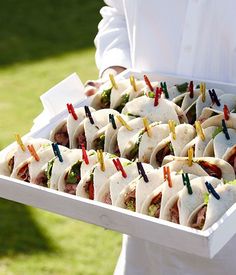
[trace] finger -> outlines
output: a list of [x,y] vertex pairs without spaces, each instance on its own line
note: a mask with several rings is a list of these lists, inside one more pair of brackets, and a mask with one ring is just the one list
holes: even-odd
[[99,88],[102,84],[103,83],[99,80],[94,80],[96,81],[90,80],[88,80],[84,85],[85,87],[90,86],[97,88]]
[[92,86],[87,86],[86,88],[85,86],[84,94],[89,97],[93,95],[97,92],[97,88],[96,88]]

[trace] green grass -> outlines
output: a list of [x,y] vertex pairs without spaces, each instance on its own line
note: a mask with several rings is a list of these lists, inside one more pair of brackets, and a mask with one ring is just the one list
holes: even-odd
[[[27,0],[17,1],[12,0],[1,3],[0,16],[0,53],[0,108],[1,112],[0,121],[0,150],[14,140],[14,133],[25,134],[30,130],[33,118],[43,110],[38,97],[50,88],[73,72],[77,72],[83,81],[97,77],[97,70],[94,63],[94,54],[93,41],[99,19],[98,9],[103,5],[102,1],[81,1],[77,0],[69,1],[55,0],[31,1]],[[121,242],[121,235],[99,227],[49,213],[44,211],[1,199],[0,204],[0,274],[7,275],[56,274],[112,274],[119,253]]]

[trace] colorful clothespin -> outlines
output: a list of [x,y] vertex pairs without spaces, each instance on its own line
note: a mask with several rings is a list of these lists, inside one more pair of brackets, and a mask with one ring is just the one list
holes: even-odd
[[86,149],[85,150],[85,145],[83,144],[81,144],[82,154],[82,158],[87,166],[89,163],[89,161]]
[[90,121],[91,124],[94,124],[94,121],[91,114],[90,110],[88,106],[84,106],[86,117],[88,117]]
[[206,181],[205,184],[207,189],[209,193],[213,195],[218,201],[220,198],[219,194],[217,193],[211,183],[210,183]]
[[30,153],[34,158],[36,161],[39,161],[40,159],[33,145],[31,144],[32,145],[28,145],[27,147]]
[[170,170],[169,166],[164,166],[163,169],[164,180],[167,180],[168,184],[168,185],[171,189],[173,185],[172,184],[171,175],[170,174]]
[[109,122],[111,122],[113,129],[117,129],[116,123],[115,122],[114,115],[113,114],[109,114]]
[[16,141],[24,153],[26,150],[26,149],[19,134],[16,134],[15,137]]
[[75,120],[79,119],[78,118],[77,114],[75,112],[74,108],[72,104],[67,103],[67,108],[69,113],[72,115]]
[[187,187],[188,193],[189,195],[193,194],[193,192],[191,187],[190,180],[188,174],[189,173],[183,173],[182,176],[183,184]]
[[203,82],[201,82],[200,85],[200,91],[202,102],[205,102],[206,98],[206,84]]
[[115,159],[112,159],[113,162],[117,170],[117,171],[121,171],[123,177],[126,178],[127,178],[127,175],[121,163],[119,158]]
[[145,75],[144,76],[144,80],[146,84],[153,93],[154,89],[153,86],[152,86],[150,81],[148,77]]
[[169,96],[166,82],[161,82],[160,84],[165,96],[165,98],[169,99]]
[[109,77],[113,88],[117,90],[118,88],[118,86],[113,75],[114,74],[109,74]]
[[162,88],[160,87],[161,88],[157,87],[156,88],[154,100],[154,106],[157,106],[159,101],[159,99],[162,93]]
[[205,136],[201,125],[200,121],[195,121],[195,126],[197,134],[201,139],[203,142],[205,140]]
[[97,158],[100,165],[101,170],[104,172],[105,170],[105,166],[103,153],[101,149],[99,150],[97,150]]
[[124,127],[126,127],[127,130],[132,131],[133,130],[131,126],[127,124],[127,122],[119,115],[117,115],[117,118]]
[[193,81],[190,81],[188,88],[188,90],[190,98],[193,98],[194,96],[194,88]]
[[228,141],[230,138],[226,124],[226,123],[224,119],[222,119],[222,128],[224,135],[225,133],[225,137]]
[[191,166],[192,166],[193,160],[193,149],[191,146],[188,150],[188,165]]
[[172,137],[175,141],[176,139],[175,124],[176,123],[172,120],[169,120],[168,123],[170,132],[172,133]]
[[148,178],[143,167],[143,166],[141,162],[137,162],[137,166],[138,172],[143,178],[146,183],[149,182]]
[[138,90],[135,79],[133,75],[131,75],[130,78],[130,83],[136,93]]
[[228,105],[224,105],[223,109],[224,115],[225,120],[229,120],[230,112],[227,106]]
[[146,117],[144,117],[143,120],[143,122],[145,130],[146,131],[148,136],[151,137],[152,135],[152,131],[148,121]]
[[59,161],[62,162],[63,162],[63,160],[59,147],[57,143],[52,143],[52,145],[53,151],[55,156],[58,157]]
[[216,93],[214,89],[208,91],[212,101],[212,103],[217,105],[218,107],[221,106],[220,102]]

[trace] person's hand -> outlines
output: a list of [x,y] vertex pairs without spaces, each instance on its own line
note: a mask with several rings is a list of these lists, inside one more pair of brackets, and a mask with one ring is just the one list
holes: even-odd
[[85,88],[84,92],[87,97],[88,95],[88,97],[93,95],[97,92],[101,85],[109,79],[109,74],[113,74],[114,76],[120,73],[126,69],[123,67],[118,66],[114,66],[108,68],[102,73],[101,78],[100,78],[96,80],[89,80],[84,84]]

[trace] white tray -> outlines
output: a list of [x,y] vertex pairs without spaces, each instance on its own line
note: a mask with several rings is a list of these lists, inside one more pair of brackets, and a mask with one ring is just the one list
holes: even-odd
[[[178,250],[204,257],[211,258],[233,237],[236,232],[236,204],[231,207],[220,220],[207,230],[203,232],[165,221],[149,217],[144,215],[94,201],[77,197],[57,191],[34,185],[4,176],[0,176],[0,197],[32,206],[79,220],[94,224],[116,231],[130,235],[161,245]],[[45,126],[38,130],[28,134],[33,137],[43,137],[48,138],[50,130],[66,115],[68,111],[64,110],[52,118]],[[179,78],[154,74],[147,74],[153,79],[163,81],[174,84],[189,80],[190,79]],[[208,87],[220,88],[228,92],[236,92],[236,87],[232,84],[206,82]],[[122,76],[126,77],[133,73],[136,77],[144,75],[137,72],[126,71]],[[0,158],[3,157],[12,145],[9,146],[0,152]],[[74,105],[79,107],[89,103],[85,100]]]

